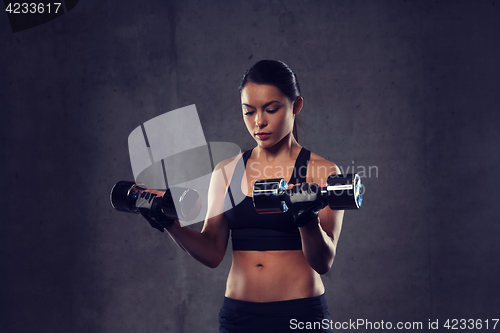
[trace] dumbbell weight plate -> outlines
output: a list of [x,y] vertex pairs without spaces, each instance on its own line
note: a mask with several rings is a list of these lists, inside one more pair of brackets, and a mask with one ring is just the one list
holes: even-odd
[[177,218],[183,221],[192,221],[199,215],[201,208],[201,198],[199,194],[196,190],[192,189],[177,187],[173,187],[168,189],[162,197],[162,210],[165,215],[172,218],[177,219]]
[[110,194],[110,201],[112,206],[117,210],[122,212],[135,213],[140,213],[135,206],[138,194],[146,189],[145,185],[141,183],[136,183],[129,181],[120,181],[114,185]]
[[333,210],[343,210],[358,209],[361,207],[364,189],[358,174],[348,174],[344,175],[338,174],[336,175],[330,175],[327,181],[327,185],[326,189],[327,193],[329,207]]

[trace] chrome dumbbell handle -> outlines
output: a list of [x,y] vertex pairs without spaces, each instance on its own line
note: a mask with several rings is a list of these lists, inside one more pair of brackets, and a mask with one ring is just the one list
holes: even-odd
[[276,179],[257,180],[254,185],[253,196],[253,200],[254,206],[260,214],[277,213],[286,212],[288,209],[283,196],[288,186],[287,182],[283,179],[275,178]]

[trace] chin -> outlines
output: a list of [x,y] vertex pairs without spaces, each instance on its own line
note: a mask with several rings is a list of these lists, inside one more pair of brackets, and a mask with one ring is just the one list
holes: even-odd
[[258,146],[262,148],[269,148],[273,147],[276,143],[277,142],[262,141],[258,140],[257,143]]

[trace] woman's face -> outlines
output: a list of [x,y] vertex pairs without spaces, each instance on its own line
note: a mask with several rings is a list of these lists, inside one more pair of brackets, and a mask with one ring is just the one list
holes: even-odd
[[302,99],[299,97],[294,104],[276,87],[272,85],[262,84],[257,84],[250,82],[243,87],[241,94],[242,109],[244,121],[249,132],[260,147],[265,148],[271,147],[282,140],[286,136],[291,134],[295,117],[295,114],[299,112],[302,105]]

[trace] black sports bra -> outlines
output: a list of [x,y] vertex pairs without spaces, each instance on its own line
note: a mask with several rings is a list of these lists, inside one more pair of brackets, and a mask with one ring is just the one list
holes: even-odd
[[[246,164],[253,150],[249,150],[243,153],[243,158],[244,164],[239,163],[234,172],[225,199],[225,205],[232,208],[225,211],[225,216],[228,222],[231,231],[233,250],[265,251],[280,250],[301,250],[302,246],[300,232],[293,222],[293,217],[290,212],[274,214],[258,214],[253,205],[253,198],[245,195],[241,192],[241,183]],[[289,184],[295,184],[306,182],[307,167],[310,157],[310,151],[304,148],[302,148],[296,160],[294,168]],[[237,205],[232,204],[236,201],[240,201]],[[235,200],[238,198],[243,200]]]

